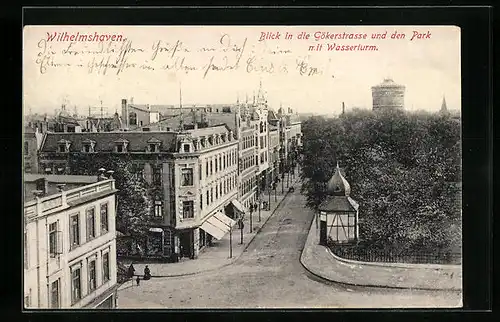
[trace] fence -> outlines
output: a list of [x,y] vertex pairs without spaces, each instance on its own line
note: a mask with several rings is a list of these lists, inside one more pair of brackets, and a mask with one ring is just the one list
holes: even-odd
[[461,264],[461,259],[462,257],[460,253],[442,252],[424,252],[426,251],[419,252],[397,253],[393,251],[366,248],[362,248],[354,246],[346,246],[330,243],[329,242],[329,247],[334,254],[342,258],[351,260],[369,262],[401,263],[422,264]]

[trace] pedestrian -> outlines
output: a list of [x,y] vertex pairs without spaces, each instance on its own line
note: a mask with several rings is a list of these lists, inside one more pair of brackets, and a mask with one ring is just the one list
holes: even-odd
[[133,263],[131,263],[128,269],[128,276],[129,278],[133,278],[133,277],[135,273],[135,269],[133,265]]
[[137,286],[141,285],[140,284],[140,279],[139,275],[137,275],[136,280]]
[[149,280],[151,277],[150,270],[148,266],[147,264],[144,270],[144,280]]

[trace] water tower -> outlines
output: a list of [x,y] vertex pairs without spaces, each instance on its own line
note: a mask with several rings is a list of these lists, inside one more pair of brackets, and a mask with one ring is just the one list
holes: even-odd
[[373,110],[388,109],[404,109],[404,104],[405,86],[397,84],[391,78],[387,78],[380,84],[372,87]]

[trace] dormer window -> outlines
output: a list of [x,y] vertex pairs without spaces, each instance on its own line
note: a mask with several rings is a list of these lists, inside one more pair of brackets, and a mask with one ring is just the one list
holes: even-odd
[[160,150],[161,141],[155,138],[151,138],[147,143],[148,143],[147,148],[147,152],[153,153],[157,153],[161,151]]
[[214,144],[214,140],[212,136],[211,135],[208,139],[209,145],[213,145]]
[[159,152],[159,146],[158,144],[150,143],[149,146],[149,152]]
[[70,151],[69,150],[71,143],[70,141],[62,139],[63,140],[58,141],[58,152],[62,153],[66,153]]
[[183,152],[188,153],[190,152],[190,144],[183,144]]
[[127,152],[128,143],[130,143],[126,140],[124,139],[120,139],[116,141],[115,142],[115,152],[119,153],[123,153]]
[[86,140],[82,142],[82,152],[87,153],[94,153],[95,151],[95,146],[96,142],[91,140]]

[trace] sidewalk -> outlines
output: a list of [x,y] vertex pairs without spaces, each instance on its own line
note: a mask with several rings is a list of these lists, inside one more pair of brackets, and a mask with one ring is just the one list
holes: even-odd
[[[232,231],[232,256],[230,259],[230,234],[228,233],[220,240],[213,240],[212,245],[201,250],[197,259],[182,259],[177,263],[147,263],[149,267],[152,277],[172,277],[193,275],[210,271],[216,270],[233,263],[239,258],[263,226],[281,204],[288,194],[288,189],[285,188],[284,194],[281,194],[281,187],[277,187],[277,200],[275,203],[274,193],[271,194],[271,208],[269,211],[261,210],[260,223],[259,220],[259,212],[257,211],[252,214],[253,232],[250,233],[250,218],[249,214],[245,214],[243,234],[243,244],[240,244],[241,238],[241,231],[236,224]],[[139,263],[134,262],[134,266],[136,273],[142,275],[145,267],[146,263]],[[267,195],[263,195],[263,201],[268,201]],[[128,267],[131,261],[122,262]],[[294,181],[295,189],[300,189]]]
[[394,288],[425,289],[430,290],[462,290],[462,270],[460,265],[443,265],[370,263],[352,261],[340,258],[332,254],[329,249],[318,244],[319,237],[315,219],[313,221],[307,239],[305,246],[300,259],[302,265],[311,273],[316,276],[329,281],[352,285]]

